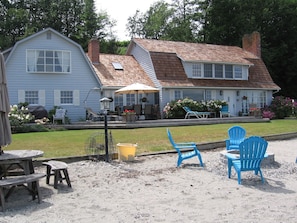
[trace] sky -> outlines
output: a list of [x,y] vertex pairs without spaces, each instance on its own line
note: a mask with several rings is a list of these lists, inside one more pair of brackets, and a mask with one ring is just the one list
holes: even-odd
[[[128,17],[133,16],[135,15],[136,11],[137,10],[138,10],[142,13],[143,13],[149,10],[150,6],[158,0],[95,0],[95,6],[98,13],[101,9],[102,10],[106,11],[110,18],[117,21],[117,25],[114,29],[119,40],[121,41],[126,40],[130,40],[130,38],[127,34],[126,29],[126,25],[128,21]],[[165,1],[168,2],[170,1]]]

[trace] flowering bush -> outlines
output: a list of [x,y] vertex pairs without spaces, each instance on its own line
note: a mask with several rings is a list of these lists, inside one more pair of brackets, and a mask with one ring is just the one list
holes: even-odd
[[208,102],[202,101],[198,102],[188,98],[183,99],[175,101],[172,101],[166,104],[166,105],[163,109],[163,111],[165,118],[182,118],[185,116],[185,112],[183,108],[184,106],[188,107],[192,110],[194,111],[198,111],[202,112],[211,110],[216,112],[220,111],[220,110],[223,105],[227,105],[226,101],[214,100],[206,101]]
[[207,107],[209,111],[213,111],[218,112],[220,111],[223,105],[227,105],[227,102],[223,100],[222,101],[220,100],[211,100],[206,102],[206,107]]
[[31,113],[29,113],[27,106],[26,108],[24,104],[21,104],[17,105],[11,105],[10,107],[10,111],[8,115],[9,118],[12,131],[12,133],[21,132],[26,132],[30,130],[24,130],[27,128],[23,125],[26,123],[28,123],[35,118],[34,117]]
[[21,126],[25,123],[27,123],[31,121],[34,117],[30,112],[29,114],[28,108],[23,106],[20,107],[16,105],[12,105],[14,106],[10,106],[10,111],[8,115],[10,122],[11,126]]
[[264,110],[262,113],[262,118],[266,118],[273,119],[275,115],[274,114],[274,113],[268,110]]
[[282,96],[278,96],[274,98],[269,107],[270,110],[275,114],[275,118],[280,119],[291,116],[291,115],[295,115],[294,112],[294,105],[292,99]]

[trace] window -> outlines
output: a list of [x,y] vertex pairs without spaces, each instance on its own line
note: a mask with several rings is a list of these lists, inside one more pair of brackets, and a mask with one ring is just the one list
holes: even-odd
[[61,104],[73,104],[73,91],[61,91],[60,94],[60,98]]
[[225,78],[227,78],[230,79],[228,78],[232,79],[233,77],[233,66],[231,65],[225,65]]
[[48,50],[27,50],[27,72],[34,73],[70,73],[70,51]]
[[135,94],[127,94],[126,97],[126,104],[129,105],[138,104],[136,103],[135,102]]
[[242,72],[243,74],[242,70],[242,66],[237,66],[239,65],[235,66],[234,67],[234,76],[236,79],[241,78],[242,78]]
[[38,104],[39,102],[38,91],[25,91],[25,102],[26,102],[30,104]]
[[182,93],[182,91],[180,90],[175,90],[174,93],[174,100],[178,100],[183,98]]
[[114,106],[124,107],[123,106],[123,95],[121,94],[116,94],[114,97]]
[[201,77],[202,75],[201,68],[201,64],[199,63],[197,64],[193,64],[192,67],[192,76],[195,77]]
[[212,64],[204,64],[204,77],[210,78],[211,76],[212,78]]
[[215,78],[223,78],[223,65],[221,64],[215,64]]
[[205,101],[213,100],[212,99],[212,91],[210,90],[205,90]]

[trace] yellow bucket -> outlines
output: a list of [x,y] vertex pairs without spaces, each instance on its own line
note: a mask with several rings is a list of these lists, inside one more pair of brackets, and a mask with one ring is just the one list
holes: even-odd
[[135,156],[137,144],[127,143],[118,143],[117,146],[119,153],[119,159],[122,161],[133,161]]

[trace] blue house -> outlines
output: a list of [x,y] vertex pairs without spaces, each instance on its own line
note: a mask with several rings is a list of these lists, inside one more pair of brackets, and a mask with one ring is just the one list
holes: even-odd
[[[2,52],[5,57],[10,104],[16,104],[26,102],[32,105],[42,105],[48,111],[57,106],[67,109],[67,115],[71,122],[86,120],[86,112],[88,107],[97,113],[101,111],[99,100],[105,96],[113,99],[110,110],[114,111],[117,107],[130,106],[134,104],[151,105],[158,105],[160,115],[162,113],[162,109],[168,102],[188,97],[197,101],[224,100],[228,102],[231,115],[236,116],[240,113],[247,115],[250,107],[259,108],[270,104],[274,93],[281,90],[273,81],[261,57],[260,34],[254,33],[243,38],[243,47],[215,45],[143,39],[132,39],[125,55],[100,54],[100,43],[96,40],[89,40],[88,53],[84,52],[80,45],[52,29],[48,28],[35,34],[18,41],[13,47]],[[116,90],[136,82],[158,88],[160,93],[139,94],[115,94]],[[145,98],[145,101],[139,100]]]
[[47,28],[35,34],[21,40],[16,43],[13,47],[2,52],[5,58],[10,104],[15,104],[27,102],[31,105],[43,105],[48,112],[56,106],[62,107],[67,110],[67,116],[71,122],[86,120],[86,109],[90,108],[97,113],[101,111],[99,100],[104,97],[109,97],[114,99],[112,104],[110,110],[114,110],[116,106],[130,105],[135,103],[135,95],[115,95],[114,91],[120,88],[133,83],[137,81],[144,84],[153,86],[153,83],[141,67],[132,56],[99,54],[100,46],[98,40],[90,40],[88,49],[88,53],[85,53],[80,45],[51,28]]

